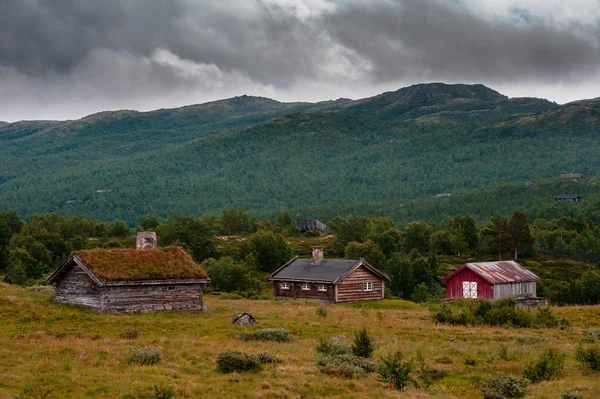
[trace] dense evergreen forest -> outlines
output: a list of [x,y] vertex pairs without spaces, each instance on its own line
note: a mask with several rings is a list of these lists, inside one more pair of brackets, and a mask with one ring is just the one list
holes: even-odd
[[[581,101],[560,106],[542,99],[528,98],[510,99],[482,85],[423,84],[361,100],[342,99],[319,103],[282,103],[268,99],[246,96],[200,105],[149,112],[121,111],[98,113],[76,121],[27,121],[0,125],[0,209],[16,210],[24,219],[45,212],[104,221],[123,220],[131,228],[143,217],[167,218],[175,213],[199,216],[228,207],[243,208],[256,218],[272,217],[283,207],[294,217],[327,219],[354,212],[370,216],[387,217],[400,226],[415,220],[444,223],[448,217],[469,212],[481,224],[498,214],[509,215],[519,208],[531,218],[555,219],[563,216],[591,218],[595,223],[600,221],[600,196],[596,172],[600,165],[599,150],[600,100]],[[582,203],[554,203],[554,196],[564,194],[582,195]],[[584,173],[584,181],[560,181],[560,173]]]
[[161,220],[155,217],[142,218],[132,230],[123,221],[103,222],[74,217],[64,217],[56,213],[34,215],[24,222],[15,212],[0,212],[0,272],[6,281],[14,284],[31,285],[42,283],[66,258],[71,251],[89,248],[135,247],[135,231],[156,231],[160,246],[182,245],[196,261],[203,263],[211,278],[210,290],[240,297],[258,298],[266,294],[270,298],[272,292],[264,277],[295,255],[308,256],[312,245],[324,246],[326,257],[364,258],[370,263],[388,273],[392,279],[385,294],[422,302],[443,297],[442,278],[466,262],[516,259],[542,278],[538,285],[538,294],[558,303],[600,304],[600,224],[589,218],[562,217],[554,220],[538,219],[529,222],[524,212],[516,211],[509,217],[497,215],[479,225],[470,214],[459,214],[446,219],[441,225],[416,220],[399,229],[388,218],[363,216],[353,213],[343,217],[337,216],[328,221],[329,231],[324,234],[314,231],[302,233],[296,228],[289,213],[280,211],[274,219],[257,220],[241,208],[224,208],[217,214],[206,214],[201,217],[175,215]]

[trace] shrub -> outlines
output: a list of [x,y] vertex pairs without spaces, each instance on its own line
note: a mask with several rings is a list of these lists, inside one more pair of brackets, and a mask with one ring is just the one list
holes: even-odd
[[315,348],[317,353],[329,355],[348,355],[352,353],[352,349],[349,344],[345,343],[338,343],[327,340],[320,338]]
[[500,350],[498,354],[498,358],[502,360],[509,360],[509,355],[508,346],[506,345],[501,345],[501,346]]
[[320,317],[324,318],[327,317],[327,310],[325,308],[321,306],[316,309],[316,314]]
[[532,383],[537,383],[544,380],[548,380],[556,378],[561,374],[564,366],[565,359],[565,355],[556,349],[547,349],[542,354],[537,361],[533,361],[526,365],[523,373],[523,377],[529,379]]
[[465,364],[469,366],[473,366],[473,367],[477,365],[478,363],[477,359],[474,358],[470,356],[465,359]]
[[536,326],[541,327],[554,328],[558,327],[559,323],[558,319],[556,317],[552,311],[549,307],[540,307],[535,311],[534,322]]
[[514,376],[510,376],[498,374],[488,378],[483,385],[482,394],[484,399],[500,399],[519,398],[525,396],[526,393],[527,381],[522,378]]
[[339,375],[345,377],[350,377],[359,376],[368,373],[374,372],[376,369],[376,363],[355,356],[350,354],[334,355],[330,355],[321,353],[317,357],[317,365],[320,371],[326,374],[335,375]]
[[528,345],[540,343],[545,341],[545,338],[537,336],[518,336],[516,340],[518,344]]
[[354,342],[352,346],[352,351],[356,356],[364,358],[371,358],[374,351],[374,347],[373,342],[366,329],[364,327],[357,333],[355,332]]
[[582,399],[583,397],[580,391],[566,391],[561,393],[561,399]]
[[162,358],[162,352],[158,349],[154,350],[152,349],[137,347],[129,346],[126,358],[129,363],[133,363],[141,365],[153,365],[159,362]]
[[379,378],[380,382],[389,383],[394,389],[401,390],[408,384],[412,370],[413,372],[413,366],[412,362],[402,362],[403,356],[402,351],[398,350],[387,357],[381,359],[381,362],[378,368]]
[[288,329],[282,328],[268,328],[264,329],[260,329],[255,331],[244,331],[239,337],[240,340],[247,341],[253,340],[264,341],[289,342],[291,339],[291,335]]
[[600,346],[593,346],[586,349],[580,344],[576,351],[576,359],[581,363],[584,368],[589,368],[593,370],[600,370]]
[[419,363],[418,376],[419,379],[426,388],[429,388],[435,381],[443,378],[447,375],[446,371],[442,367],[438,370],[429,368],[426,364],[424,360],[420,351],[417,351],[417,362]]
[[154,396],[155,399],[170,399],[175,398],[176,394],[176,391],[170,387],[160,386],[155,385],[154,388],[155,393]]
[[142,332],[138,329],[134,327],[127,327],[119,334],[121,338],[126,339],[136,339],[140,337]]
[[282,360],[279,356],[273,355],[267,352],[262,352],[254,354],[237,351],[225,351],[218,355],[217,360],[217,366],[220,371],[226,373],[234,372],[255,371],[260,370],[263,364],[274,363],[280,363]]
[[596,342],[600,343],[600,329],[594,329],[589,328],[585,329],[581,329],[581,342],[584,343],[596,343]]
[[439,307],[437,311],[433,312],[432,316],[437,325],[437,323],[438,323],[447,324],[445,323],[451,324],[455,324],[453,314],[451,310],[448,305],[444,303]]

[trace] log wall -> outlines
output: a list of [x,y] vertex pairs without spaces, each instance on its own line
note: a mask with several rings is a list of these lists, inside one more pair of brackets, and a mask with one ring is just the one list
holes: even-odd
[[203,284],[180,284],[178,285],[142,285],[120,286],[106,286],[103,291],[102,298],[103,305],[102,311],[108,313],[131,313],[170,310],[203,311]]
[[98,310],[102,309],[102,290],[78,265],[74,264],[70,270],[66,272],[62,279],[58,283],[55,287],[53,295],[54,301],[62,303],[70,303],[84,306]]
[[[364,267],[362,265],[337,284],[337,302],[353,302],[369,300],[378,300],[383,299],[384,281]],[[362,285],[366,282],[373,282],[373,291],[364,291],[364,286]]]
[[319,291],[317,283],[311,283],[311,290],[301,290],[302,282],[289,282],[291,288],[282,290],[280,281],[274,281],[275,299],[314,299],[333,303],[335,300],[335,287],[331,284],[326,284],[327,291]]

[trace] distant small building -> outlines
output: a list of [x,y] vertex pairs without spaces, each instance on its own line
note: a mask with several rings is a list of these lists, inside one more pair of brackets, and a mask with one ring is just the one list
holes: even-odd
[[137,249],[127,249],[123,248],[82,250],[71,253],[67,260],[49,277],[48,283],[54,285],[53,301],[81,305],[103,313],[128,313],[167,310],[203,311],[203,288],[210,280],[202,266],[195,263],[182,247],[156,247],[156,235],[147,233],[138,234]]
[[577,173],[573,174],[572,173],[568,174],[561,174],[560,176],[561,180],[565,181],[566,180],[579,180],[584,179],[584,175],[582,174]]
[[314,231],[318,231],[322,234],[326,232],[328,228],[325,224],[318,220],[314,219],[310,220],[294,220],[293,222],[298,228],[301,232]]
[[271,274],[267,279],[274,282],[275,299],[315,299],[331,303],[352,302],[384,299],[385,283],[391,281],[388,276],[363,260],[331,259],[324,259],[322,247],[313,247],[312,258],[294,258]]
[[539,277],[514,261],[501,261],[495,262],[467,263],[443,279],[442,282],[446,284],[446,299],[481,299],[496,300],[502,298],[511,297],[516,299],[523,298],[536,298],[536,283]]
[[581,201],[581,197],[577,195],[561,195],[559,196],[555,196],[554,199],[556,201],[566,201],[579,202]]

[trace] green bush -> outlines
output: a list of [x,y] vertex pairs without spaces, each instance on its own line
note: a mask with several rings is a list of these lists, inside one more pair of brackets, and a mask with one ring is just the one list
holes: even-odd
[[315,349],[316,349],[317,353],[321,354],[330,355],[347,355],[352,354],[352,349],[350,345],[346,343],[338,343],[334,342],[321,338],[320,338],[316,345]]
[[399,350],[394,353],[381,359],[381,362],[378,368],[379,378],[380,382],[389,383],[394,389],[401,390],[407,385],[410,379],[410,375],[414,367],[411,361],[403,362],[403,353]]
[[529,379],[532,383],[537,383],[544,380],[550,380],[560,376],[564,367],[565,355],[556,349],[546,349],[536,361],[531,362],[525,366],[525,369],[523,373],[523,377]]
[[376,371],[377,365],[373,362],[350,354],[334,355],[330,355],[321,353],[318,354],[316,363],[320,371],[326,374],[343,376],[348,378],[362,375]]
[[470,356],[465,359],[465,364],[469,366],[473,366],[473,367],[477,365],[478,363],[477,359],[473,357]]
[[323,307],[321,306],[316,309],[316,314],[320,317],[324,318],[327,317],[327,310]]
[[508,346],[506,345],[501,345],[501,346],[500,350],[498,354],[498,358],[505,361],[509,360],[509,353]]
[[127,339],[136,339],[140,337],[141,337],[141,331],[138,329],[134,327],[127,327],[119,334],[120,338]]
[[584,368],[588,368],[594,370],[600,370],[600,346],[596,345],[590,347],[586,349],[580,344],[576,351],[576,359],[581,363]]
[[284,328],[268,328],[264,329],[260,329],[255,331],[244,331],[239,337],[240,340],[247,341],[253,340],[264,341],[289,342],[291,339],[291,335],[290,331]]
[[162,358],[162,352],[158,349],[154,350],[152,349],[139,347],[129,346],[126,354],[126,358],[129,363],[133,363],[141,365],[153,365],[159,362]]
[[534,325],[538,327],[555,328],[559,326],[559,321],[549,307],[539,307],[535,312],[534,321]]
[[540,343],[545,341],[545,337],[533,336],[518,336],[516,340],[517,343],[525,345],[530,345]]
[[587,329],[581,329],[581,342],[584,343],[600,343],[600,329],[585,328]]
[[354,342],[352,346],[352,351],[356,356],[364,358],[371,358],[374,351],[374,347],[373,342],[366,329],[364,327],[357,333],[355,332]]
[[498,374],[488,378],[483,385],[482,394],[484,399],[499,399],[522,398],[526,393],[527,381],[520,377]]
[[582,399],[583,397],[580,391],[566,391],[561,393],[561,399]]
[[219,370],[224,373],[252,371],[257,371],[261,369],[263,364],[281,362],[281,358],[277,356],[269,354],[268,352],[263,352],[255,354],[236,351],[226,351],[219,354],[217,358],[217,366]]
[[154,388],[155,393],[154,395],[154,399],[170,399],[175,398],[176,394],[176,391],[170,387],[155,385]]

